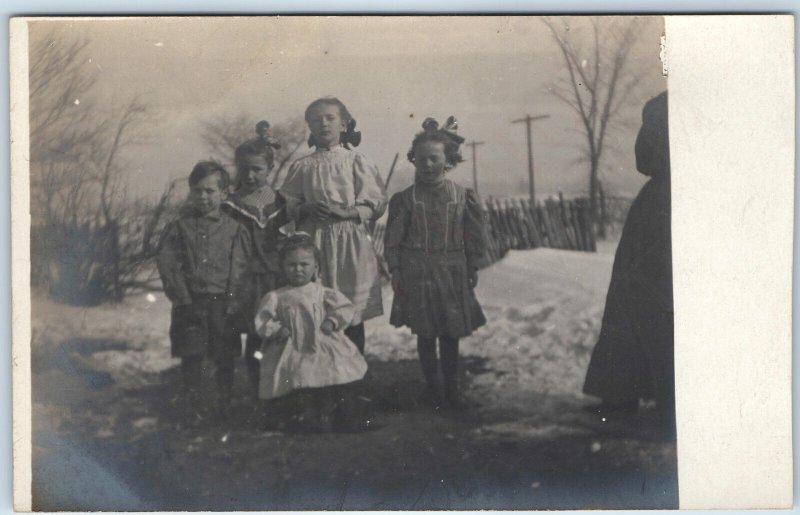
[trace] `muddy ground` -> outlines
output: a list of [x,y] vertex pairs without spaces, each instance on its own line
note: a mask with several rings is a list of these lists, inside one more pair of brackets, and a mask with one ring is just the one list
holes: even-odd
[[503,295],[504,279],[519,281],[518,265],[528,267],[532,257],[510,257],[505,265],[482,274],[478,294],[490,318],[486,328],[462,346],[463,382],[472,405],[467,410],[437,412],[415,401],[423,389],[410,335],[395,331],[380,322],[368,324],[369,389],[374,393],[370,432],[341,434],[291,434],[264,430],[252,403],[247,400],[244,370],[237,370],[237,398],[231,418],[226,422],[211,420],[195,427],[185,427],[174,399],[181,380],[165,339],[169,307],[162,295],[142,294],[115,305],[84,309],[56,304],[34,291],[32,363],[33,399],[33,505],[36,510],[287,510],[320,509],[365,510],[398,509],[676,508],[678,500],[675,426],[645,405],[638,415],[602,419],[581,409],[591,402],[580,394],[580,381],[599,325],[606,275],[593,282],[576,275],[589,266],[607,272],[611,260],[598,256],[576,258],[542,252],[535,257],[548,274],[537,276],[529,297]]

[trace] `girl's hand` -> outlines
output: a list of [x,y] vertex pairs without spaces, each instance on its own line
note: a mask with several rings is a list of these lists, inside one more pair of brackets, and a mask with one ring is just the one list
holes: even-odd
[[278,331],[275,336],[275,338],[278,342],[282,342],[287,340],[291,337],[291,333],[289,329],[285,327],[281,327]]
[[317,220],[327,220],[331,215],[330,209],[326,204],[320,203],[314,203],[308,202],[299,206],[298,211],[298,218],[301,220],[309,218],[313,218]]
[[402,287],[400,276],[400,273],[398,269],[394,269],[391,273],[391,282],[393,291],[397,295],[401,291]]
[[333,321],[329,319],[325,319],[322,323],[321,325],[321,329],[322,331],[325,335],[329,335],[335,331],[335,326]]
[[315,204],[311,203],[302,203],[298,208],[297,214],[299,219],[302,220],[313,216]]
[[358,212],[355,208],[351,208],[334,206],[329,207],[330,212],[333,217],[341,220],[345,220],[354,219],[358,218]]
[[468,272],[468,279],[470,288],[474,288],[473,289],[477,286],[478,282],[478,270],[473,268],[470,268]]
[[313,204],[313,214],[315,219],[323,221],[332,218],[332,213],[331,208],[327,204],[321,203]]

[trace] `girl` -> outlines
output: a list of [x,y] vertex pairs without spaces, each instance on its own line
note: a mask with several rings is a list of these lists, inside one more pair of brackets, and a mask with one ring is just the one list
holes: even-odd
[[299,422],[306,429],[326,429],[322,425],[333,423],[330,418],[345,395],[343,388],[324,388],[352,383],[363,378],[367,370],[367,363],[356,347],[342,332],[352,322],[355,312],[353,305],[344,295],[315,281],[319,268],[321,254],[307,235],[297,234],[289,238],[281,249],[279,258],[288,286],[269,293],[260,301],[255,320],[256,330],[265,340],[261,365],[260,398],[269,400],[284,396],[295,390],[294,400],[304,399],[299,403],[302,411],[294,413],[294,422]]
[[298,230],[308,233],[321,253],[320,278],[323,285],[343,293],[350,299],[354,307],[353,323],[345,333],[356,345],[363,355],[365,344],[364,321],[383,313],[378,262],[366,225],[380,217],[386,209],[386,196],[384,184],[375,165],[362,154],[351,150],[350,145],[358,146],[361,133],[353,131],[356,123],[343,103],[335,98],[322,98],[311,103],[305,111],[305,119],[311,131],[308,145],[316,147],[313,153],[296,161],[291,167],[279,192],[286,200],[288,217],[296,221]]
[[429,118],[423,124],[423,130],[414,139],[407,158],[416,166],[415,184],[391,198],[385,238],[385,256],[392,275],[392,285],[395,293],[390,322],[397,327],[408,326],[417,337],[419,358],[431,401],[438,407],[440,400],[436,345],[438,339],[445,398],[452,407],[461,407],[458,385],[458,341],[486,322],[473,290],[477,283],[477,270],[484,264],[486,233],[482,208],[476,194],[446,179],[445,174],[462,160],[459,149],[464,140],[454,132],[457,126],[454,117],[450,117],[442,130],[436,121]]
[[274,190],[269,183],[270,174],[274,166],[274,153],[281,145],[268,135],[269,124],[264,120],[256,125],[256,137],[241,144],[235,149],[235,163],[237,171],[233,192],[222,206],[226,213],[241,223],[247,230],[250,236],[245,258],[247,262],[246,270],[240,275],[243,280],[236,286],[238,302],[229,307],[233,321],[233,331],[237,336],[246,332],[245,362],[253,391],[258,392],[259,362],[253,357],[261,343],[261,339],[256,333],[252,323],[257,303],[266,293],[284,285],[277,257],[277,244],[281,235],[278,229],[287,222],[285,212]]

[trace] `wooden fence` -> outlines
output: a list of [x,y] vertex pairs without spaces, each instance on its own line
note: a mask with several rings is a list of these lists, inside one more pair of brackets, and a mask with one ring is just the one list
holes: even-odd
[[[503,199],[489,198],[484,202],[489,239],[487,251],[489,260],[492,264],[499,260],[510,250],[530,249],[544,247],[591,252],[596,251],[595,237],[591,222],[589,200],[582,198],[566,200],[560,195],[558,199],[549,199],[544,202],[533,203],[526,199]],[[378,223],[372,233],[376,249],[382,256],[385,227],[384,223]]]
[[534,203],[527,199],[488,199],[485,204],[489,226],[489,246],[488,251],[491,262],[499,260],[510,250],[530,249],[544,247],[592,252],[596,251],[595,235],[592,226],[588,199],[565,200],[560,194],[559,198]]
[[600,224],[602,224],[603,229],[602,233],[607,237],[614,237],[620,233],[626,219],[629,210],[632,204],[633,199],[629,197],[611,196],[600,196]]

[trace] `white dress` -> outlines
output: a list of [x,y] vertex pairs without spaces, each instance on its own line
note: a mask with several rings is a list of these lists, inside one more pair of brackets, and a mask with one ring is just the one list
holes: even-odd
[[[261,362],[259,396],[264,400],[282,396],[295,389],[329,386],[348,383],[362,379],[367,371],[366,361],[351,341],[341,331],[351,323],[353,315],[353,306],[343,294],[314,282],[304,286],[296,287],[289,286],[270,292],[264,296],[258,308],[255,323],[257,333],[268,340],[282,328],[288,329],[291,335],[286,342],[268,342],[265,346]],[[322,333],[321,326],[326,319],[333,321],[336,330],[328,335]]]
[[[285,198],[289,217],[297,221],[296,230],[310,234],[322,255],[320,270],[322,284],[343,293],[352,301],[355,310],[352,325],[383,314],[378,258],[366,226],[368,222],[377,220],[385,211],[387,204],[385,186],[376,166],[361,153],[338,146],[331,149],[319,149],[293,163],[279,192]],[[359,215],[359,220],[329,221],[320,221],[312,219],[297,220],[299,207],[306,202],[319,203],[348,208],[355,207]]]

